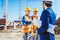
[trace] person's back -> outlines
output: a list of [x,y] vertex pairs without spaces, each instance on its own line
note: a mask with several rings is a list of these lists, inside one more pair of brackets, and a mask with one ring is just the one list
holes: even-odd
[[38,30],[38,34],[40,35],[40,40],[55,40],[54,31],[55,25],[54,27],[56,20],[56,16],[54,12],[51,8],[52,4],[52,0],[43,0],[43,10],[40,20],[42,21],[42,25],[41,26]]
[[56,16],[53,10],[51,9],[53,8],[48,8],[47,10],[49,13],[49,23],[53,25],[54,25],[56,20]]

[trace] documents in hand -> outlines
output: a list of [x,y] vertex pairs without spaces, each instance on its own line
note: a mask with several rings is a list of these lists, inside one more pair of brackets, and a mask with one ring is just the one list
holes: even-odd
[[49,24],[49,28],[48,28],[47,32],[54,34],[54,30],[55,26],[51,24]]
[[34,25],[38,26],[39,29],[41,25],[41,21],[35,18],[34,18],[32,22],[33,22]]

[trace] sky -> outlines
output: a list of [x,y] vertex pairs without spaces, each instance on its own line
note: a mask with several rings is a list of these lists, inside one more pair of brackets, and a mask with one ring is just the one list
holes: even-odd
[[[30,15],[33,15],[33,10],[34,8],[38,8],[39,12],[38,11],[38,16],[41,16],[42,10],[43,12],[42,1],[40,0],[21,0],[23,1],[17,0],[8,0],[8,21],[12,21],[19,20],[19,16],[20,17],[22,18],[25,14],[24,8],[25,9],[28,5],[31,9],[31,11]],[[59,0],[53,0],[53,4],[52,8],[56,14],[56,19],[60,17],[60,6],[59,2],[60,2]],[[0,18],[4,18],[3,17],[5,10],[5,0],[0,0]],[[21,6],[20,7],[20,5],[21,5]]]

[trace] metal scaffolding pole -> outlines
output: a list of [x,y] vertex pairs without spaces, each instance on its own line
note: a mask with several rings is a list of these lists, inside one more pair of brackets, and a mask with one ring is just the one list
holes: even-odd
[[7,30],[8,18],[8,0],[5,0],[5,8],[4,17],[6,20],[5,30]]
[[20,24],[19,22],[19,27],[21,27],[21,23],[22,17],[21,18],[22,12],[21,14],[22,8],[22,0],[20,0],[19,10],[19,14],[20,14],[19,18]]
[[19,0],[19,21],[21,18],[21,10],[22,4],[22,0]]
[[[23,0],[19,0],[19,21],[21,21],[21,11],[22,3],[21,5],[22,1]],[[14,22],[14,29],[16,29],[16,24]]]

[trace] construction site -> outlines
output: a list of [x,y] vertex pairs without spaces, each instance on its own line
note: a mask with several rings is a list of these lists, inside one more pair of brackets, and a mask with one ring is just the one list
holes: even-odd
[[[23,27],[22,23],[22,19],[21,14],[23,15],[21,11],[22,9],[22,1],[24,0],[20,0],[18,1],[19,3],[19,9],[18,18],[17,16],[18,20],[10,21],[9,22],[9,18],[8,15],[9,17],[8,13],[9,15],[8,8],[9,2],[8,1],[10,0],[4,0],[5,4],[4,2],[4,12],[1,13],[3,13],[3,17],[1,18],[0,16],[0,40],[24,40],[23,37],[24,33],[20,31],[22,31],[22,25]],[[56,24],[55,31],[55,35],[54,33],[55,37],[55,40],[60,40],[60,19],[59,17],[56,21],[56,22],[55,26]],[[28,2],[27,0],[26,4],[27,3],[25,7],[27,7],[28,6],[29,8],[29,4],[30,6],[31,4],[32,6],[32,2]],[[29,3],[30,3],[31,3],[30,5]],[[29,40],[29,36],[28,39]],[[36,2],[36,1],[35,0],[35,2]],[[24,9],[23,8],[23,10],[24,10]],[[11,10],[10,9],[10,11],[11,11]],[[1,11],[0,10],[0,12],[1,12]],[[0,13],[0,15],[1,15],[1,14]],[[13,14],[12,13],[12,15],[13,15]],[[11,19],[10,18],[10,20],[11,20]],[[31,40],[31,39],[30,38],[30,40]]]

